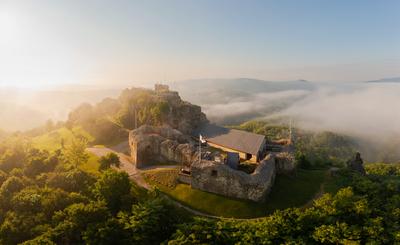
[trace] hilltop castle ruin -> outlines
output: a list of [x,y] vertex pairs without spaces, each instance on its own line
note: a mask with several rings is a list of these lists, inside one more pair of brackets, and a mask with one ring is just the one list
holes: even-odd
[[[130,132],[129,141],[133,163],[139,168],[155,162],[173,162],[181,164],[182,168],[179,177],[180,182],[188,184],[193,188],[230,197],[259,201],[263,201],[273,186],[276,174],[293,171],[295,167],[293,140],[289,139],[277,142],[268,141],[265,136],[240,130],[221,127],[209,123],[199,107],[181,100],[177,92],[171,91],[167,85],[156,84],[154,92],[158,99],[167,101],[171,105],[170,109],[171,117],[167,119],[166,125],[160,126],[154,126],[144,125]],[[247,167],[247,171],[242,170]]]

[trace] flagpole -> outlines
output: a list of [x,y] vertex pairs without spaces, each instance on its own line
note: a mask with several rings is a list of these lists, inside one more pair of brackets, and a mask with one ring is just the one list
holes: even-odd
[[199,163],[201,163],[201,142],[202,144],[201,139],[201,135],[199,135]]

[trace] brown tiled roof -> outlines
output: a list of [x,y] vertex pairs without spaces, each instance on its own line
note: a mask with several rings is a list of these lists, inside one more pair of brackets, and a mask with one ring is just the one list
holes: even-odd
[[207,124],[199,129],[195,132],[197,136],[200,134],[207,141],[211,143],[235,150],[242,152],[251,154],[256,156],[259,151],[265,138],[265,136],[240,130],[221,127],[214,124]]

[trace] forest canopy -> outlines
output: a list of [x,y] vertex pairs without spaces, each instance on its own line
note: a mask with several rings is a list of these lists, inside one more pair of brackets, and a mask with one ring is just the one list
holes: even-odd
[[[345,169],[341,170],[335,178],[338,189],[337,194],[326,194],[314,201],[310,208],[293,208],[277,211],[270,215],[256,220],[219,220],[195,217],[175,206],[160,193],[146,191],[133,184],[126,173],[108,169],[96,174],[83,171],[78,166],[86,161],[86,157],[69,159],[64,150],[49,152],[33,148],[28,144],[20,142],[12,146],[2,145],[0,151],[0,244],[7,244],[96,244],[202,244],[206,243],[219,244],[251,243],[256,244],[285,243],[289,242],[302,244],[319,243],[335,244],[356,243],[369,243],[392,244],[400,241],[400,164],[366,164],[367,176],[363,176]],[[109,162],[116,162],[115,156],[108,156]],[[69,149],[79,151],[80,147],[73,147]]]

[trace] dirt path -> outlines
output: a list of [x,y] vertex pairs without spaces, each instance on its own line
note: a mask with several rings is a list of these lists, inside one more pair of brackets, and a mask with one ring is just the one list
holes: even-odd
[[[124,154],[109,148],[102,148],[90,147],[92,148],[87,148],[87,152],[88,151],[94,154],[99,157],[105,156],[109,153],[113,153],[117,154],[120,158],[121,166],[120,164],[120,169],[128,173],[129,177],[138,185],[150,191],[152,188],[143,178],[141,174],[142,171],[150,170],[167,169],[177,168],[180,165],[159,165],[148,167],[141,169],[137,169],[135,165],[131,162],[130,157]],[[210,215],[193,209],[181,203],[162,193],[164,197],[178,207],[182,208],[191,213],[195,215],[200,216],[217,219],[221,219],[221,217]]]
[[113,150],[109,148],[99,148],[91,147],[86,150],[94,154],[99,157],[105,156],[109,153],[114,153],[118,155],[120,159],[121,164],[120,165],[120,169],[128,173],[129,177],[136,183],[140,186],[146,189],[151,189],[151,186],[147,184],[141,175],[139,170],[132,163],[129,156],[128,156],[123,153],[118,152]]
[[[132,162],[129,156],[123,153],[116,151],[118,149],[124,149],[125,147],[124,143],[117,146],[119,147],[105,148],[98,148],[94,147],[88,148],[86,150],[94,154],[99,157],[101,157],[107,154],[112,152],[116,154],[120,157],[120,163],[121,161],[120,169],[128,173],[129,177],[138,185],[148,190],[153,188],[146,182],[141,174],[141,172],[149,170],[154,170],[171,169],[179,167],[179,165],[160,165],[150,166],[145,168],[137,169],[135,165]],[[164,197],[176,206],[182,208],[191,213],[195,215],[214,219],[237,220],[258,220],[264,217],[243,219],[244,218],[226,218],[218,216],[210,215],[197,210],[191,208],[175,200],[169,196],[163,193],[161,193]],[[315,195],[308,203],[302,207],[305,208],[312,206],[314,200],[320,197],[324,194],[324,184],[322,183],[319,190]]]

